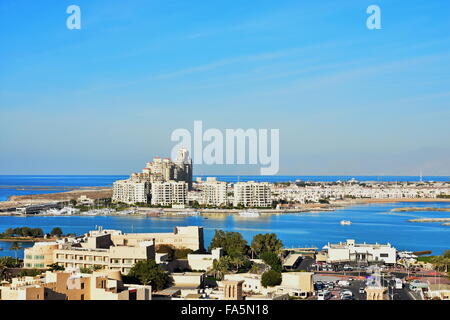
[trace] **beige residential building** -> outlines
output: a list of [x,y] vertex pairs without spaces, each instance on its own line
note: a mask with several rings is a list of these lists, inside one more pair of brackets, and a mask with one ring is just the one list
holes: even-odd
[[282,274],[282,283],[276,287],[276,292],[279,294],[287,294],[290,296],[306,298],[314,293],[314,286],[313,277],[314,273],[310,272],[286,272]]
[[155,246],[163,244],[172,246],[175,248],[186,248],[195,251],[204,251],[204,240],[203,227],[193,226],[187,226],[185,227],[174,227],[174,231],[171,233],[129,233],[125,234],[119,233],[112,234],[112,239],[115,244],[124,245],[134,245],[142,241],[150,240],[154,239]]
[[0,300],[151,300],[151,286],[135,285],[127,285],[123,283],[120,272],[114,271],[108,271],[94,272],[91,274],[84,274],[77,272],[53,272],[47,271],[46,273],[35,277],[29,277],[13,278],[11,282],[0,285]]
[[54,263],[53,254],[54,250],[59,246],[57,242],[36,242],[33,247],[27,248],[24,251],[24,267],[29,268],[42,269],[47,268],[47,266]]
[[140,261],[143,261],[155,258],[154,243],[149,241],[141,242],[136,246],[112,246],[108,249],[94,248],[88,248],[68,247],[54,250],[54,260],[57,264],[66,268],[95,268],[119,271],[124,274],[128,274],[133,265]]
[[272,205],[271,192],[271,188],[268,182],[257,183],[253,181],[247,182],[239,182],[234,185],[234,206],[237,206],[241,205],[247,207],[269,207]]
[[205,278],[205,273],[201,272],[184,272],[182,273],[171,273],[171,276],[173,280],[173,287],[180,288],[200,288],[203,286]]
[[282,282],[280,285],[272,287],[263,287],[261,283],[261,275],[249,273],[235,274],[228,274],[224,276],[225,280],[242,281],[242,291],[248,295],[254,296],[255,295],[268,295],[273,294],[282,295],[287,294],[290,296],[301,297],[305,298],[313,294],[314,290],[313,281],[313,273],[307,272],[284,272],[282,275]]
[[228,205],[227,187],[227,183],[218,181],[214,178],[208,176],[206,182],[201,183],[201,188],[202,192],[201,193],[200,204],[206,205],[219,206]]
[[75,242],[66,243],[64,239],[60,243],[52,242],[38,242],[32,247],[25,250],[24,264],[25,268],[45,268],[51,264],[56,263],[66,268],[90,268],[95,269],[99,268],[119,271],[124,274],[127,274],[133,265],[138,262],[144,260],[155,259],[155,246],[163,244],[170,245],[176,248],[186,248],[195,251],[204,251],[204,241],[203,228],[195,226],[188,226],[186,227],[175,227],[173,233],[135,233],[125,234],[118,230],[105,230],[101,228],[91,231]]
[[187,202],[187,198],[188,184],[183,181],[170,181],[166,182],[156,182],[152,183],[151,188],[151,204],[154,205],[168,206],[186,204]]
[[113,191],[112,202],[121,202],[129,204],[142,203],[148,203],[150,198],[151,188],[150,182],[142,179],[131,178],[126,180],[118,180],[113,183]]

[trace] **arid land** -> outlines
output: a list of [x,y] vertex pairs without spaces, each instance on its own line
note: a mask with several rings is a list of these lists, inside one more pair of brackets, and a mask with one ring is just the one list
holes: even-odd
[[51,202],[60,202],[74,200],[78,199],[80,196],[84,195],[91,199],[112,198],[112,188],[93,188],[82,188],[65,192],[42,194],[26,195],[16,196],[12,196],[6,201],[0,202],[0,210],[4,210],[13,209],[18,207],[22,207],[30,205],[34,205],[43,204]]

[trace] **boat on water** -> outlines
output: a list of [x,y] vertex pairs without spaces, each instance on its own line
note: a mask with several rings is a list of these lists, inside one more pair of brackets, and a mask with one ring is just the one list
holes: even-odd
[[260,213],[256,210],[245,210],[247,211],[242,211],[238,213],[239,216],[244,217],[259,217],[260,215]]
[[351,221],[347,220],[344,220],[340,221],[340,224],[343,225],[350,225],[353,223]]
[[185,216],[199,216],[200,214],[200,212],[198,211],[182,211],[184,212],[180,212],[176,213],[176,215]]
[[65,207],[59,210],[57,209],[51,209],[47,210],[40,214],[47,215],[55,216],[60,215],[74,215],[79,213],[80,211],[81,210],[71,207]]

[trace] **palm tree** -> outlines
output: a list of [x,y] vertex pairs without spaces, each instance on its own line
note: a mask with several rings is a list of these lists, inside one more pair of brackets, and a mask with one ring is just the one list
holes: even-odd
[[211,271],[216,279],[221,280],[222,280],[224,276],[229,269],[231,262],[231,258],[227,256],[223,256],[225,257],[222,257],[218,260],[214,260],[213,262],[213,266],[211,270]]
[[231,259],[231,264],[236,267],[236,272],[238,272],[240,267],[242,267],[244,265],[244,261],[242,257],[235,257]]
[[14,241],[11,245],[9,249],[14,251],[15,253],[15,257],[16,261],[18,259],[17,256],[17,251],[21,249],[22,249],[22,248],[18,242]]

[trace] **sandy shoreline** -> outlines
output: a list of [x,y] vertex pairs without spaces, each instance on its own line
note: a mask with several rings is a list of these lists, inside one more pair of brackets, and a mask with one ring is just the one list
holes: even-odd
[[5,210],[13,208],[26,206],[31,205],[44,204],[50,202],[54,202],[76,200],[82,195],[84,195],[91,199],[112,198],[112,188],[96,187],[92,187],[88,189],[78,189],[64,192],[54,193],[35,194],[31,195],[12,196],[6,201],[0,202],[0,210]]

